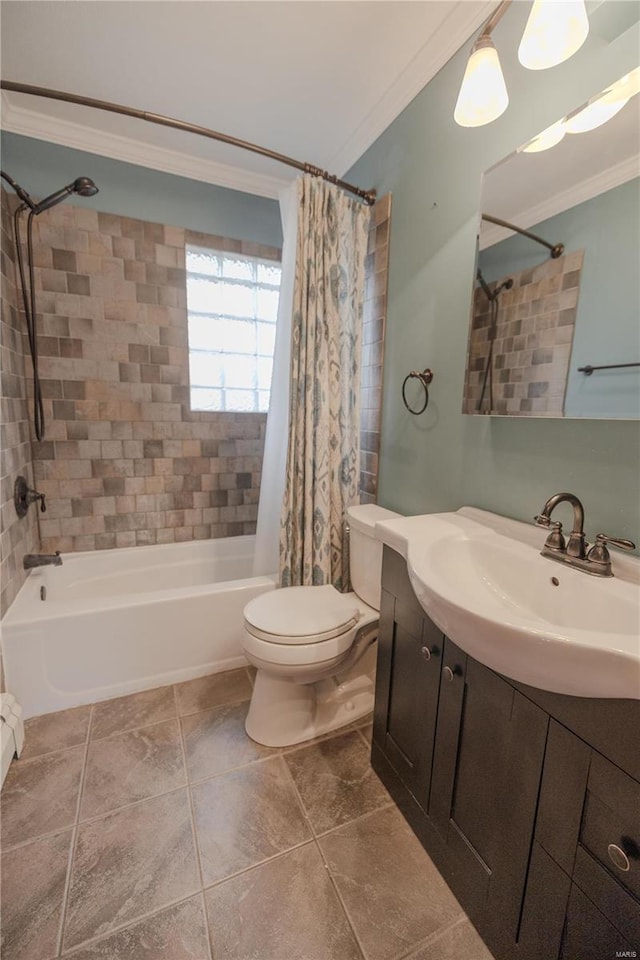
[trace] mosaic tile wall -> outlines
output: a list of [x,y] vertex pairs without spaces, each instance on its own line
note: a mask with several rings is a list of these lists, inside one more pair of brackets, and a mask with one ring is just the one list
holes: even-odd
[[378,470],[380,443],[382,402],[382,386],[387,296],[391,202],[391,194],[386,195],[378,200],[373,207],[366,262],[366,269],[361,386],[361,468],[360,491],[362,503],[377,502]]
[[[482,400],[482,389],[491,339],[491,315],[489,301],[481,288],[475,288],[465,380],[463,412],[526,416],[562,416],[568,370],[575,324],[584,251],[580,250],[509,276],[514,280],[513,287],[499,294],[499,311],[493,351],[493,403],[491,407],[488,381]],[[504,277],[495,284],[489,284],[491,289],[508,278]]]
[[25,361],[19,315],[17,310],[12,213],[15,203],[2,187],[0,191],[2,221],[1,254],[0,377],[1,400],[0,457],[0,518],[0,617],[4,615],[23,583],[26,575],[22,563],[24,553],[38,552],[39,546],[36,510],[32,507],[25,518],[18,520],[13,503],[13,489],[16,476],[23,474],[32,487],[33,481],[29,435],[29,411],[27,407],[25,373],[30,373],[30,360]]
[[34,234],[42,380],[47,426],[45,441],[33,444],[36,485],[47,495],[48,509],[40,524],[43,550],[78,551],[240,535],[255,532],[266,414],[192,413],[189,406],[184,240],[252,255],[279,258],[280,250],[251,243],[187,233],[182,229],[98,212],[80,206],[60,205],[37,219]]
[[[3,362],[12,375],[3,378],[3,542],[3,611],[9,606],[23,580],[21,560],[23,552],[88,550],[237,535],[255,532],[266,414],[191,413],[188,402],[188,363],[184,253],[185,241],[252,255],[279,258],[280,251],[260,245],[191,233],[178,228],[100,213],[80,206],[60,205],[37,218],[34,231],[40,362],[46,421],[46,439],[30,446],[25,396],[33,391],[24,374],[27,343],[17,332],[13,243],[4,236]],[[369,241],[362,372],[362,501],[376,500],[381,404],[383,346],[386,305],[390,196],[376,203]],[[39,518],[33,510],[25,527],[13,523],[12,485],[18,471],[47,496],[47,513]],[[43,541],[38,543],[37,519]]]

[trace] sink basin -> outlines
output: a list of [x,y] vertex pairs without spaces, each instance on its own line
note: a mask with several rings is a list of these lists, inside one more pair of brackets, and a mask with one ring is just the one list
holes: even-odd
[[640,699],[640,560],[613,555],[614,578],[597,578],[539,555],[548,531],[467,506],[456,512],[410,517],[376,524],[376,536],[404,556],[411,582],[419,603],[439,628],[470,656],[510,678],[547,691],[583,697]]

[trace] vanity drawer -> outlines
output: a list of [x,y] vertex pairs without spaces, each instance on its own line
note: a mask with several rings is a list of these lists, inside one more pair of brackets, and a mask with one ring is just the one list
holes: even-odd
[[640,784],[597,753],[593,752],[587,787],[587,796],[579,839],[581,844],[616,880],[626,890],[640,900]]
[[573,880],[624,938],[630,943],[640,946],[640,902],[630,893],[579,844],[576,857]]

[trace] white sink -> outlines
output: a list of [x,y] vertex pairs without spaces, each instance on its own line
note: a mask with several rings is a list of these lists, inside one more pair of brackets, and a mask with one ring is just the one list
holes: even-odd
[[425,515],[377,523],[376,536],[404,556],[410,579],[420,605],[439,628],[469,655],[509,678],[549,691],[583,697],[640,699],[640,560],[612,554],[614,578],[599,578],[539,556],[548,531],[469,507],[464,507],[457,512]]

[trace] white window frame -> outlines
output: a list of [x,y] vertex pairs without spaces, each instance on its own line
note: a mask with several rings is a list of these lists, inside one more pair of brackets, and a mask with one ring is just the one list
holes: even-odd
[[[277,297],[275,311],[260,304],[260,293],[272,294],[280,289],[280,260],[274,257],[254,256],[186,242],[186,261],[190,408],[194,412],[266,412],[268,408],[277,312]],[[228,293],[236,286],[247,307],[244,313],[232,304],[226,312],[223,307],[224,293]],[[210,270],[197,270],[190,262],[190,255],[205,257],[210,261]],[[220,290],[219,303],[203,306],[202,300],[207,298],[207,284],[211,284],[211,298]],[[244,367],[251,382],[240,383],[237,369],[234,377],[233,364],[240,369]],[[268,276],[274,267],[278,268],[278,279]],[[271,342],[271,349],[265,348],[264,339]],[[211,365],[210,373],[206,368],[208,357]],[[237,335],[233,328],[238,323]]]

